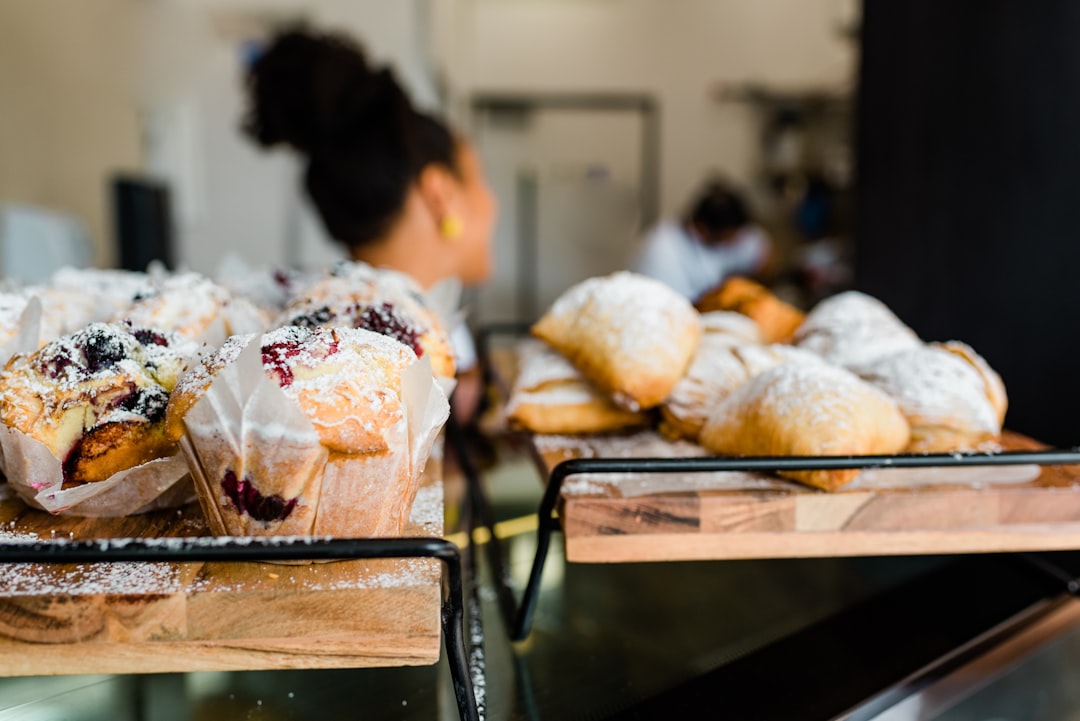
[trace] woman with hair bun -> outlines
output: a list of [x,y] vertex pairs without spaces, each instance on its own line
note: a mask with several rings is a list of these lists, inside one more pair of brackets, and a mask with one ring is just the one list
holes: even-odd
[[344,36],[293,28],[275,36],[249,70],[248,85],[250,107],[244,129],[261,146],[289,145],[307,158],[304,186],[330,237],[344,245],[353,259],[379,267],[390,267],[410,274],[425,288],[451,275],[468,284],[483,282],[491,273],[491,239],[496,206],[473,147],[438,119],[415,108],[390,70],[371,66],[360,47]]
[[[491,242],[496,202],[485,180],[477,154],[467,140],[451,131],[441,120],[414,107],[390,69],[371,65],[360,47],[344,35],[292,28],[273,37],[248,71],[247,88],[250,105],[243,129],[261,147],[289,146],[307,159],[303,185],[329,236],[346,247],[351,259],[407,273],[426,289],[445,278],[456,277],[467,285],[484,282],[492,273]],[[459,372],[476,363],[465,327],[454,332]],[[470,392],[459,382],[457,408],[467,405]]]

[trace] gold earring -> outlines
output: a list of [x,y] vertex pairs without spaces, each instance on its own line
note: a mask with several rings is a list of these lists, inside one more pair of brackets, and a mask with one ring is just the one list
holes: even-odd
[[462,235],[464,231],[464,224],[461,218],[456,215],[447,215],[441,219],[439,224],[440,234],[447,240],[454,241],[459,239]]

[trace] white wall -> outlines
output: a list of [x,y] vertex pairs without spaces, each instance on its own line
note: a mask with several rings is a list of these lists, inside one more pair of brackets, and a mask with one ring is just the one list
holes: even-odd
[[179,191],[180,259],[187,266],[205,272],[212,271],[226,253],[233,252],[255,264],[291,263],[315,268],[343,255],[341,249],[328,241],[300,191],[301,163],[288,149],[262,151],[239,132],[244,108],[241,42],[264,33],[266,26],[302,18],[318,28],[340,30],[358,39],[376,62],[389,63],[417,102],[427,106],[435,103],[435,90],[427,64],[427,38],[423,27],[427,3],[417,0],[172,0],[157,4],[150,13],[153,41],[144,48],[148,57],[157,56],[167,74],[184,66],[183,76],[163,85],[159,75],[148,86],[152,100],[155,144],[148,148],[148,165],[169,178]]
[[0,3],[0,203],[15,202],[40,206],[69,215],[82,225],[92,241],[92,255],[101,265],[113,262],[111,213],[107,179],[113,173],[140,167],[138,112],[125,84],[133,0],[95,0],[91,3],[66,0],[6,0]]

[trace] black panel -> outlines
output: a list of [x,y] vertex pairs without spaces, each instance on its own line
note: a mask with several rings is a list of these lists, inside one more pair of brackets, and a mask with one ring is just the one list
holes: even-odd
[[167,268],[173,265],[173,237],[170,198],[167,186],[145,178],[129,177],[118,177],[113,179],[112,186],[114,225],[118,249],[119,267],[129,270],[145,271],[151,261],[161,261]]
[[864,7],[863,47],[858,118],[857,287],[881,298],[927,340],[961,339],[970,343],[1003,374],[1012,400],[1006,425],[1059,446],[1080,444],[1080,382],[1076,376],[1080,354],[1080,282],[1075,278],[1080,264],[1080,131],[1080,3],[1058,0],[1035,3],[1012,1],[867,0]]

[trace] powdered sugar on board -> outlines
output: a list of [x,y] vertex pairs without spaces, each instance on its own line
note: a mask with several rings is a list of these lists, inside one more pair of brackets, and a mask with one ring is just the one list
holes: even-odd
[[[791,491],[800,488],[794,484],[765,474],[738,472],[705,472],[701,473],[608,473],[571,476],[564,482],[562,493],[566,496],[632,497],[667,493],[724,490],[762,490]],[[709,455],[701,446],[685,441],[670,441],[652,431],[643,431],[635,434],[614,436],[576,436],[542,435],[534,437],[537,448],[542,455],[558,453],[570,458],[662,458],[699,457]]]
[[[36,564],[7,564],[0,575],[0,594],[7,596],[48,596],[63,595],[76,596],[110,594],[165,594],[178,592],[181,588],[179,569],[175,565],[155,562],[112,563],[70,565]],[[0,544],[29,544],[52,540],[31,532],[0,530]]]
[[910,468],[881,468],[865,470],[851,483],[844,487],[843,491],[854,490],[870,490],[890,488],[900,489],[917,487],[954,485],[977,489],[987,486],[998,485],[1021,484],[1031,482],[1041,474],[1040,466],[1030,465]]
[[553,382],[584,379],[581,373],[563,356],[540,341],[530,339],[520,343],[518,347],[520,362],[518,376],[515,382],[515,391],[534,390]]
[[[184,564],[165,562],[108,562],[89,564],[0,564],[0,597],[60,597],[109,595],[137,596],[206,593],[239,593],[286,589],[301,591],[337,591],[355,589],[384,589],[439,586],[442,570],[439,560],[424,558],[390,558],[303,565],[210,563],[192,579],[192,571],[184,571]],[[443,486],[432,472],[418,491],[410,516],[409,536],[441,537],[443,529]],[[199,513],[178,511],[170,532],[190,535],[137,539],[142,543],[175,550],[196,542],[200,547],[214,547],[255,541],[243,538],[201,536],[208,530]],[[65,543],[88,540],[73,533],[45,533],[22,529],[45,516],[34,511],[0,526],[0,544]],[[125,548],[132,538],[100,538],[94,543],[104,551]],[[258,540],[271,543],[294,543],[325,539],[293,536]],[[121,521],[92,519],[81,522],[80,528],[100,523],[113,524]]]

